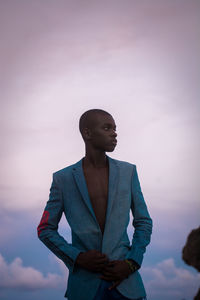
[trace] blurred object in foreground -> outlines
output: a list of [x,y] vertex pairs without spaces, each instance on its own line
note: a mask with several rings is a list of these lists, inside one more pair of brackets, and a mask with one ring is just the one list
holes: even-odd
[[[200,227],[196,229],[193,229],[190,233],[188,237],[185,245],[182,251],[182,258],[186,264],[192,266],[197,269],[198,272],[200,272]],[[195,300],[200,300],[200,288],[197,294],[194,299]]]

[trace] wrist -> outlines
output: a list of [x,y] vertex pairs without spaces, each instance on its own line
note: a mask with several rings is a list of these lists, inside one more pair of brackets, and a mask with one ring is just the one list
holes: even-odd
[[84,253],[85,252],[80,252],[76,259],[75,264],[79,266],[81,266],[82,260],[82,256]]
[[127,259],[125,259],[125,261],[129,267],[129,268],[131,272],[132,273],[133,273],[138,270],[138,268],[136,264],[131,260]]

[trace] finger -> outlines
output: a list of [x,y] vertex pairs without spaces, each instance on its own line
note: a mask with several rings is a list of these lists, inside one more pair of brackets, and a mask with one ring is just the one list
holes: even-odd
[[92,268],[96,270],[97,272],[101,271],[99,272],[103,273],[105,266],[104,264],[92,264],[91,267]]
[[116,273],[116,268],[112,266],[108,266],[108,264],[105,264],[104,268],[105,272],[114,273]]
[[114,265],[119,261],[115,260],[111,260],[109,261],[110,265]]
[[104,271],[103,269],[102,274],[103,276],[108,277],[112,277],[112,278],[116,275],[108,272],[104,272]]
[[106,264],[95,264],[95,266],[94,264],[95,268],[100,268],[102,270],[102,274],[104,271],[108,271],[110,274],[109,270],[106,270]]
[[107,255],[102,253],[98,251],[97,250],[96,255],[99,257],[107,258]]
[[107,261],[96,261],[92,263],[95,265],[100,266],[101,266],[106,268],[108,263]]
[[107,263],[105,267],[107,268],[105,269],[112,270],[113,270],[115,266],[110,264],[111,263]]
[[116,273],[108,272],[104,272],[106,271],[102,270],[102,275],[110,278],[113,278],[113,280],[118,280],[119,278]]
[[113,268],[116,264],[115,262],[108,261],[107,265],[109,268]]
[[101,261],[97,260],[96,262],[96,260],[92,263],[97,266],[101,266],[104,267],[102,266],[107,267],[108,262],[106,261]]
[[113,285],[108,288],[110,290],[114,289],[116,287],[120,284],[121,280],[117,280],[119,281],[115,281]]
[[102,270],[102,271],[106,270],[106,264],[95,264],[95,267],[103,269]]
[[104,272],[107,273],[112,274],[116,274],[117,273],[115,269],[116,268],[111,267],[107,267],[107,265],[105,265],[104,268]]
[[107,254],[102,254],[102,253],[96,250],[92,250],[90,251],[90,255],[91,255],[95,258],[99,258],[97,259],[102,258],[106,259],[107,258],[108,259],[106,255]]
[[97,257],[95,259],[96,262],[104,262],[108,263],[109,261],[107,258]]
[[102,272],[102,276],[105,278],[110,279],[108,280],[112,280],[115,281],[120,279],[115,275],[117,274],[106,273]]
[[114,267],[116,266],[111,266],[105,265],[104,271],[109,273],[114,274],[118,273],[118,270]]
[[100,260],[105,261],[109,262],[109,259],[108,258],[103,256],[102,258],[102,256],[98,256],[97,258],[96,256],[96,259],[102,261]]

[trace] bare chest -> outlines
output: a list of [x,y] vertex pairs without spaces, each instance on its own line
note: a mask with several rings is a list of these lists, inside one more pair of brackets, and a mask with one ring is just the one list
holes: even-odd
[[108,194],[108,181],[109,179],[108,168],[103,168],[99,169],[92,169],[84,170],[84,173],[87,185],[89,195],[92,206],[98,222],[102,232],[104,231],[105,222],[107,206]]

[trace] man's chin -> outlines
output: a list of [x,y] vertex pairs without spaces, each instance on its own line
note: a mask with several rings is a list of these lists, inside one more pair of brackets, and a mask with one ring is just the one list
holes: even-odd
[[107,152],[113,152],[115,150],[115,146],[113,146],[108,148],[104,151]]

